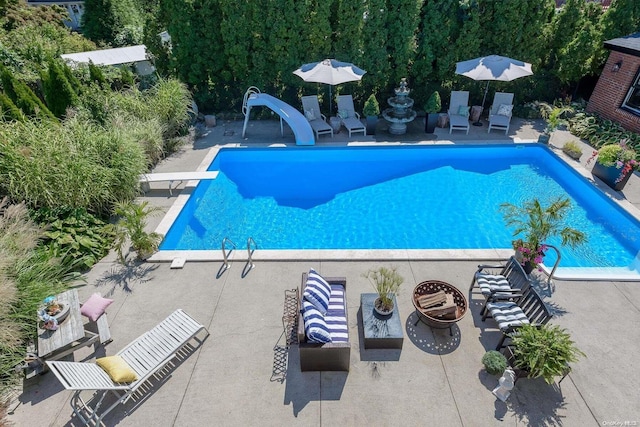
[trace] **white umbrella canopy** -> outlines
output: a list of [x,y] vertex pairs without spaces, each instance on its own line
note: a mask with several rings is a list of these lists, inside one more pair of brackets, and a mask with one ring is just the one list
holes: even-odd
[[350,63],[339,61],[335,59],[326,59],[322,61],[305,64],[293,72],[293,73],[307,82],[325,83],[329,85],[330,101],[330,116],[331,114],[331,87],[338,84],[360,80],[366,71]]
[[[456,63],[456,74],[463,75],[477,81],[487,81],[482,104],[483,110],[490,81],[511,81],[521,77],[529,76],[533,74],[531,64],[519,60],[497,55],[490,55]],[[475,125],[481,125],[478,121]]]

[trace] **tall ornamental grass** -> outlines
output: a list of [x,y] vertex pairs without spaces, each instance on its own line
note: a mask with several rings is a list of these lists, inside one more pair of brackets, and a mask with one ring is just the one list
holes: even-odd
[[46,253],[37,250],[37,244],[43,232],[30,218],[25,204],[9,205],[6,198],[0,201],[0,393],[18,377],[12,369],[23,362],[27,340],[36,340],[36,311],[39,304],[46,296],[55,294],[65,289],[68,283],[77,278],[76,274],[71,272],[70,266],[61,263],[58,259],[50,258]]
[[72,118],[59,125],[43,121],[31,121],[7,124],[0,127],[0,136],[6,143],[0,146],[0,170],[5,178],[0,184],[2,190],[14,200],[23,200],[32,208],[69,206],[86,208],[90,212],[108,212],[116,201],[130,199],[136,195],[139,175],[145,171],[146,161],[142,148],[131,131],[125,127],[112,126],[102,127],[90,122]]
[[134,89],[118,92],[112,94],[113,100],[117,108],[136,117],[146,119],[158,118],[163,127],[163,136],[166,140],[177,136],[184,135],[188,129],[190,121],[189,113],[191,109],[192,99],[190,93],[184,84],[175,79],[160,79],[153,87],[146,91],[141,91]]

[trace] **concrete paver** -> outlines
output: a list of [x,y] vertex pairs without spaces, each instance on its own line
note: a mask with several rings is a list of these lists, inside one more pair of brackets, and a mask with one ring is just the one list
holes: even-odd
[[[177,426],[220,425],[224,426],[445,425],[461,426],[530,425],[596,426],[616,422],[640,423],[640,404],[637,393],[640,371],[636,354],[640,340],[640,288],[636,282],[555,282],[555,292],[545,299],[557,316],[551,321],[569,330],[578,347],[586,353],[561,385],[548,385],[541,380],[520,379],[506,404],[496,400],[491,391],[497,384],[497,378],[484,372],[480,360],[485,351],[494,348],[500,335],[493,320],[481,321],[479,314],[482,298],[476,293],[469,295],[470,311],[453,329],[453,337],[448,330],[433,330],[417,320],[410,298],[414,285],[426,279],[439,279],[455,285],[466,294],[478,261],[417,261],[409,258],[390,261],[261,261],[243,278],[244,261],[232,262],[232,267],[217,278],[220,262],[188,262],[181,270],[171,270],[168,263],[120,267],[111,253],[86,275],[88,285],[79,288],[81,300],[98,291],[115,299],[108,312],[113,342],[93,354],[91,349],[76,352],[75,360],[90,360],[96,355],[113,354],[180,307],[206,326],[211,335],[164,377],[164,383],[155,383],[141,404],[120,406],[105,421],[105,425],[138,426]],[[283,383],[274,379],[274,371],[283,357],[282,316],[284,291],[299,286],[301,274],[312,266],[326,276],[346,276],[350,340],[352,348],[350,372],[300,372],[295,346],[288,350],[288,373]],[[360,293],[373,291],[362,273],[381,265],[396,265],[405,280],[397,300],[406,331],[403,350],[364,350],[359,315]],[[226,144],[277,144],[294,142],[290,131],[280,138],[278,122],[250,122],[246,140],[240,137],[242,122],[226,122],[205,131],[205,136],[159,165],[157,172],[195,170],[210,147]],[[70,395],[49,372],[35,384],[25,386],[11,407],[9,419],[17,425],[77,426],[68,403]],[[472,126],[469,135],[454,131],[452,143],[484,141],[536,140],[543,123],[514,119],[509,136]],[[425,139],[419,118],[405,137],[388,136],[381,123],[375,139],[417,143]],[[174,199],[162,184],[145,196],[152,204],[168,208]],[[623,194],[636,208],[640,199],[640,179],[634,176]],[[322,136],[319,144],[346,144],[345,131],[332,138]],[[437,139],[425,143],[440,143],[449,138],[448,129],[437,129]],[[353,136],[349,141],[370,142],[372,137]],[[558,132],[551,143],[573,137]],[[153,218],[149,226],[153,230],[161,218]]]

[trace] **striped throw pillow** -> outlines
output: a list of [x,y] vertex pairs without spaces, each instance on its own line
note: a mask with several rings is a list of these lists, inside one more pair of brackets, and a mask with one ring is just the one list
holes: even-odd
[[307,279],[305,289],[303,295],[304,299],[313,304],[320,313],[324,316],[328,310],[331,291],[331,287],[325,279],[314,270],[310,269]]
[[316,308],[313,304],[307,301],[303,301],[303,309],[302,311],[306,337],[308,342],[313,343],[328,343],[332,342],[331,335],[325,321],[324,317]]

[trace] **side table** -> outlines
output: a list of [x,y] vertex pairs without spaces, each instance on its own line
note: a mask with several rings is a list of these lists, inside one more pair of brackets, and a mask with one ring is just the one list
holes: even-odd
[[395,295],[393,296],[394,310],[391,315],[382,317],[373,310],[375,300],[379,295],[375,293],[365,293],[361,295],[361,309],[363,325],[364,339],[364,348],[367,349],[377,348],[382,349],[402,349],[404,336],[399,310]]
[[335,133],[339,133],[341,128],[341,120],[339,117],[333,116],[329,118],[329,123]]
[[472,106],[470,113],[470,118],[469,116],[470,121],[472,121],[474,125],[478,126],[478,122],[480,126],[482,125],[480,121],[481,115],[483,110],[482,106],[474,105],[476,106]]
[[85,330],[80,310],[80,305],[77,290],[73,289],[56,295],[56,299],[62,303],[70,305],[70,311],[68,316],[63,322],[59,324],[58,329],[54,331],[44,329],[38,322],[38,356],[43,359],[50,360],[57,360],[67,355],[72,353],[79,348],[91,345],[97,342],[100,338],[98,334]]

